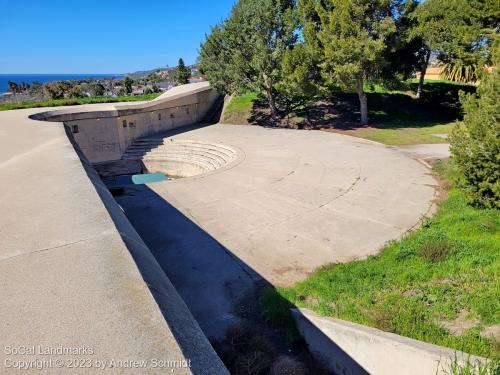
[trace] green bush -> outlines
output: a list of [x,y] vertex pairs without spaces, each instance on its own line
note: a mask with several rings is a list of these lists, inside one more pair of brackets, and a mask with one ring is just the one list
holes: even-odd
[[500,117],[500,79],[498,69],[484,79],[479,86],[477,95],[463,95],[461,99],[465,114],[463,124],[455,128],[450,138],[452,156],[460,172],[460,176],[457,181],[459,186],[466,192],[472,204],[481,207],[500,208],[500,127],[499,123]]
[[455,247],[450,241],[445,234],[440,231],[429,229],[428,231],[423,233],[419,239],[418,244],[418,254],[428,261],[433,262],[438,262],[442,260],[449,254],[454,251]]

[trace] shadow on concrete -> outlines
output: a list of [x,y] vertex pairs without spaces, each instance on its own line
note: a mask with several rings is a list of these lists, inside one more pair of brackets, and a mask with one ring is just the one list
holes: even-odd
[[[277,346],[281,355],[292,355],[306,363],[311,374],[326,374],[308,352],[303,340],[298,340],[290,347],[285,338],[286,333],[276,331],[270,324],[262,312],[261,298],[274,287],[253,269],[208,233],[192,219],[181,212],[145,184],[126,188],[125,194],[115,198],[129,220],[153,254],[159,264],[173,284],[204,332],[216,346],[223,340],[226,329],[239,324],[251,325],[254,329],[279,342]],[[331,356],[339,356],[344,363],[350,363],[349,369],[355,369],[356,374],[366,374],[366,371],[325,335],[311,324],[310,330],[317,330],[314,334],[318,339],[329,341],[329,347],[336,348]],[[233,374],[240,374],[231,365],[226,359],[226,364]],[[290,307],[295,307],[283,299],[280,304]],[[328,363],[332,360],[320,359],[321,363]]]
[[220,95],[215,101],[211,108],[208,110],[204,117],[202,121],[204,123],[211,124],[215,124],[219,122],[221,118],[224,104],[224,96]]
[[65,127],[66,132],[78,156],[87,175],[94,186],[96,191],[114,223],[117,230],[130,253],[161,312],[169,329],[185,357],[191,360],[191,370],[193,374],[226,374],[226,371],[209,342],[171,282],[168,278],[125,215],[91,164],[85,157],[75,141],[69,129]]
[[216,338],[220,337],[221,327],[226,327],[239,321],[232,305],[235,301],[251,292],[256,284],[262,281],[261,277],[205,231],[157,194],[146,185],[125,186],[125,193],[115,198],[129,220],[149,248],[188,306],[207,336]]

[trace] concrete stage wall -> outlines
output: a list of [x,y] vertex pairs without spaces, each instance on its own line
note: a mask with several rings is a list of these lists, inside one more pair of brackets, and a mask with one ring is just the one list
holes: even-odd
[[209,87],[207,82],[178,86],[168,91],[153,101],[110,106],[97,110],[76,112],[75,110],[63,110],[43,112],[31,117],[41,120],[64,122],[73,135],[75,141],[87,159],[93,164],[103,162],[119,160],[125,151],[135,139],[165,131],[197,123],[201,121],[213,105],[218,96],[217,92]]

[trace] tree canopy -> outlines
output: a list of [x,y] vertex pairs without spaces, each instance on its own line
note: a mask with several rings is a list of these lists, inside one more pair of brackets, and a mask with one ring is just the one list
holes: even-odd
[[[500,2],[493,0],[427,0],[419,5],[412,16],[415,21],[411,36],[422,40],[428,57],[434,52],[443,66],[443,78],[463,82],[475,82],[480,79],[485,67],[492,64],[491,46],[499,24],[500,16]],[[426,64],[422,64],[422,75],[425,76]]]
[[266,96],[273,119],[279,114],[276,105],[276,83],[280,81],[282,77],[281,64],[286,51],[292,47],[297,41],[297,33],[298,21],[293,0],[240,0],[233,8],[228,19],[214,28],[201,47],[200,60],[200,68],[203,74],[220,90],[224,92],[263,91]]
[[382,83],[386,85],[398,83],[420,70],[421,74],[417,97],[421,94],[426,71],[433,54],[445,66],[444,73],[451,79],[462,81],[476,81],[483,67],[491,63],[491,45],[499,27],[500,3],[495,0],[342,0],[239,0],[234,6],[228,18],[213,28],[201,46],[198,64],[202,73],[220,93],[239,93],[254,91],[265,95],[272,119],[279,117],[280,110],[289,111],[301,102],[319,93],[327,96],[335,88],[358,93],[361,124],[368,124],[368,101],[364,89],[365,83]]
[[132,89],[133,80],[129,77],[127,75],[124,80],[124,84],[126,93],[128,94],[132,93],[133,90]]
[[361,124],[368,124],[368,116],[367,98],[364,92],[364,82],[369,81],[380,81],[384,79],[383,70],[391,64],[388,58],[391,37],[397,33],[396,22],[403,12],[405,2],[398,0],[330,0],[326,1],[316,0],[300,0],[299,5],[304,16],[304,37],[306,42],[319,58],[323,76],[327,84],[337,85],[346,90],[353,90],[357,92],[360,102]]
[[[457,166],[461,172],[460,185],[468,194],[470,201],[475,205],[493,208],[500,208],[500,170],[499,166],[500,156],[500,108],[498,104],[500,100],[500,75],[497,69],[490,74],[484,77],[478,89],[477,95],[462,96],[462,101],[465,114],[463,124],[456,127],[451,137],[451,152]],[[500,43],[496,43],[494,61],[500,63]]]

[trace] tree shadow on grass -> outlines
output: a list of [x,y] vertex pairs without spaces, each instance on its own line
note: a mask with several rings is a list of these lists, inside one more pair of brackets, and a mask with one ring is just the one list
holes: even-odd
[[[353,130],[365,127],[370,127],[380,129],[394,129],[412,127],[427,127],[462,119],[462,112],[460,102],[460,91],[467,93],[473,93],[477,90],[475,86],[454,84],[443,82],[425,83],[422,99],[415,99],[411,93],[393,92],[367,92],[370,122],[367,126],[360,125],[359,103],[357,94],[351,93],[336,92],[330,97],[316,98],[288,113],[283,111],[279,121],[274,121],[271,117],[265,99],[260,97],[254,103],[249,120],[253,124],[269,127],[279,127],[303,129],[330,129]],[[410,84],[411,90],[416,90],[416,84]]]

